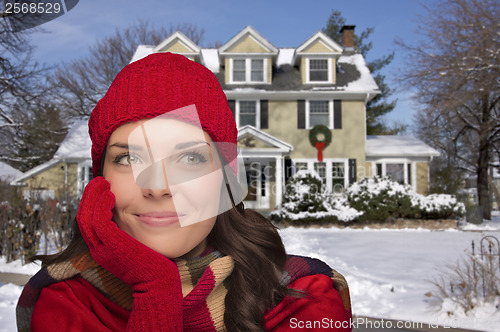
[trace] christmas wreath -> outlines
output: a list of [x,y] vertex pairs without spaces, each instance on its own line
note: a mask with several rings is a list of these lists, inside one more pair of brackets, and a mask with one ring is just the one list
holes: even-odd
[[[328,146],[331,142],[332,136],[331,132],[329,128],[323,125],[315,125],[311,130],[309,134],[309,138],[310,142],[313,147],[317,148],[318,152],[318,160],[321,162],[323,159],[322,150]],[[319,135],[323,135],[324,139],[320,140],[318,138]]]

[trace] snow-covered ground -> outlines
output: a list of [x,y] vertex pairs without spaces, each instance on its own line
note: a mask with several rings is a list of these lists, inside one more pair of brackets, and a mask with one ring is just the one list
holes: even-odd
[[[349,283],[354,315],[398,320],[423,322],[432,326],[441,325],[497,332],[500,325],[500,309],[490,305],[477,308],[473,315],[465,316],[447,304],[441,310],[433,309],[429,306],[429,298],[424,294],[435,291],[429,280],[439,275],[446,265],[454,263],[463,256],[465,251],[470,251],[472,240],[478,249],[480,239],[486,235],[493,235],[500,239],[500,214],[496,213],[492,221],[479,226],[466,225],[467,232],[454,229],[442,231],[431,231],[420,229],[391,230],[320,228],[286,228],[281,231],[287,250],[293,254],[305,255],[322,259],[344,275]],[[15,305],[22,288],[11,284],[0,285],[0,331],[15,331]],[[3,259],[0,262],[0,272],[34,273],[39,269],[37,265],[23,266],[16,262],[7,265]],[[455,311],[455,316],[448,316],[446,311]]]

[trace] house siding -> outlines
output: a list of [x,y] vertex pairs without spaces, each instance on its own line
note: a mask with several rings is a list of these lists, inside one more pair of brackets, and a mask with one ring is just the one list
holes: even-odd
[[246,37],[242,39],[237,43],[227,52],[231,53],[268,53],[269,51],[257,42],[250,36],[246,36]]
[[416,170],[417,184],[416,189],[417,193],[425,195],[429,194],[428,193],[428,182],[429,166],[427,162],[417,162],[416,165]]
[[[53,190],[55,194],[56,199],[62,200],[65,199],[65,164],[62,162],[45,171],[30,178],[25,182],[27,186],[23,188],[24,191],[39,190]],[[77,163],[67,163],[67,180],[68,196],[72,197],[76,197],[77,169]]]
[[193,51],[185,46],[184,44],[179,41],[177,41],[169,47],[161,50],[163,52],[182,53],[192,53]]

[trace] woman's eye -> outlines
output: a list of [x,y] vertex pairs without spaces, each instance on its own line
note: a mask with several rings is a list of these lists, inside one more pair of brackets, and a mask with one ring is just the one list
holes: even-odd
[[187,153],[189,154],[185,154],[181,159],[181,161],[187,164],[191,165],[195,165],[206,162],[207,160],[204,156],[198,153]]
[[134,155],[128,154],[124,154],[126,155],[121,155],[116,158],[115,161],[117,164],[124,165],[132,165],[137,164],[141,162],[140,158]]

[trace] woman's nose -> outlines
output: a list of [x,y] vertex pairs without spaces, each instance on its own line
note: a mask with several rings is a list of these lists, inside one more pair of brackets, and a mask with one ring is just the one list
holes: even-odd
[[158,162],[151,165],[147,168],[142,171],[136,178],[136,184],[142,188],[145,197],[161,197],[167,195],[171,195],[170,187],[169,186],[164,163],[162,162]]

